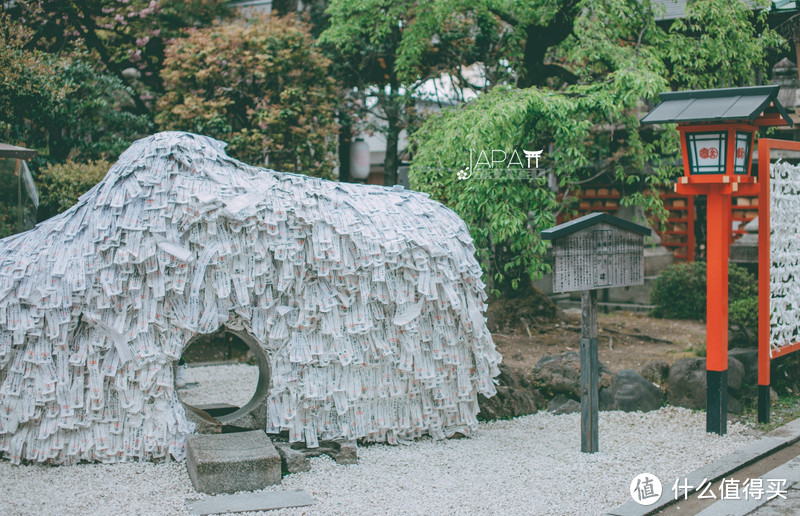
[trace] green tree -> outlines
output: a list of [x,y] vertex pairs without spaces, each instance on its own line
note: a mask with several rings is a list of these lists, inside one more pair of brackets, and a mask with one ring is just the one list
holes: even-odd
[[43,161],[62,162],[69,157],[76,160],[113,159],[135,139],[151,131],[151,125],[146,116],[130,113],[134,92],[115,77],[101,73],[88,62],[88,56],[82,53],[60,57],[37,50],[25,50],[25,43],[30,37],[29,32],[0,13],[0,45],[4,48],[0,55],[0,73],[4,79],[0,83],[0,141],[20,144],[40,151]]
[[266,16],[251,20],[221,23],[210,28],[189,30],[185,38],[174,40],[167,49],[162,75],[166,92],[158,102],[156,120],[161,128],[186,130],[208,135],[227,141],[232,156],[250,163],[263,163],[266,156],[269,166],[279,170],[329,177],[336,162],[335,83],[328,73],[330,63],[317,49],[305,25],[291,17]]
[[397,171],[399,164],[401,132],[415,128],[417,120],[417,91],[426,80],[450,71],[456,79],[463,79],[458,72],[461,66],[475,61],[475,40],[470,32],[474,22],[469,15],[452,17],[447,5],[442,8],[438,2],[420,2],[413,0],[332,0],[325,13],[329,16],[329,26],[320,36],[320,41],[337,64],[336,72],[347,95],[356,97],[352,104],[353,110],[342,117],[345,122],[350,115],[375,122],[366,124],[368,130],[384,133],[387,144],[384,166],[385,185],[394,185],[397,181]]
[[[116,78],[138,92],[132,99],[140,115],[151,111],[151,99],[158,96],[162,90],[159,73],[162,65],[166,43],[171,39],[180,36],[183,28],[209,25],[215,20],[229,14],[224,0],[190,0],[174,1],[152,0],[18,0],[13,2],[6,2],[0,8],[10,14],[17,23],[34,28],[25,42],[25,50],[36,49],[55,54],[85,49],[91,53],[96,68]],[[123,73],[131,68],[134,73]]]
[[[507,62],[516,86],[496,87],[474,101],[432,117],[412,138],[415,153],[411,169],[412,187],[425,191],[455,209],[468,223],[482,262],[496,289],[506,293],[546,270],[539,231],[555,224],[555,214],[565,206],[559,199],[580,188],[581,181],[601,175],[623,187],[623,204],[638,204],[657,217],[665,215],[659,198],[650,191],[669,182],[679,172],[677,131],[670,127],[659,132],[639,129],[638,119],[644,112],[644,102],[652,102],[658,92],[676,88],[736,86],[764,80],[766,54],[780,45],[782,40],[765,26],[765,12],[756,15],[744,1],[696,0],[687,4],[687,17],[665,29],[656,23],[655,9],[649,1],[629,0],[546,2],[448,2],[453,12],[482,11],[491,24],[475,27],[476,39],[507,40]],[[541,168],[523,179],[510,180],[508,170],[475,170],[475,162],[469,162],[470,150],[545,150]],[[458,170],[472,173],[469,179],[458,181]]]

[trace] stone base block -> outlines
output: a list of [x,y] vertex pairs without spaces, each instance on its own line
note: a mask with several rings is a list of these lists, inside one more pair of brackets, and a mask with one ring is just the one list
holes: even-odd
[[197,491],[211,494],[228,493],[261,489],[269,485],[279,484],[281,479],[281,458],[271,441],[262,430],[225,434],[193,435],[187,436],[187,468],[194,487]]

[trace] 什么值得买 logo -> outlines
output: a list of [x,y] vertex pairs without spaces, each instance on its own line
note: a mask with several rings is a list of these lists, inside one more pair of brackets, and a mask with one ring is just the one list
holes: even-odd
[[514,149],[510,152],[500,149],[480,150],[470,149],[469,162],[465,167],[458,171],[458,180],[465,180],[477,175],[485,179],[529,179],[536,176],[530,172],[538,170],[543,150],[532,151],[526,150],[519,151]]

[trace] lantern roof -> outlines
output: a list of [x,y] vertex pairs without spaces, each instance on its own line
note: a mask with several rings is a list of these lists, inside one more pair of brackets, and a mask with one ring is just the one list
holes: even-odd
[[788,113],[778,100],[779,85],[666,92],[659,93],[661,103],[639,121],[643,124],[666,123],[684,123],[746,121],[753,123],[763,114],[774,115],[760,125],[783,125],[783,121],[791,127],[793,123]]
[[4,143],[0,143],[0,158],[8,158],[25,159],[25,160],[34,158],[38,154],[37,151]]
[[601,223],[605,223],[619,228],[625,230],[647,236],[651,236],[651,229],[649,228],[609,214],[604,212],[599,212],[582,216],[573,220],[548,229],[541,232],[541,237],[546,240],[555,240]]

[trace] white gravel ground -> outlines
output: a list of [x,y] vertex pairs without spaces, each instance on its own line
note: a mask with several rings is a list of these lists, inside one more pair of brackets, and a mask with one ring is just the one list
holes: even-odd
[[259,375],[257,366],[242,364],[228,364],[224,365],[195,367],[189,367],[186,374],[187,386],[179,390],[179,397],[183,402],[195,405],[207,403],[227,403],[238,406],[244,406],[252,397],[256,389]]
[[[755,439],[753,430],[739,424],[729,425],[729,435],[721,437],[705,433],[705,413],[669,407],[650,413],[601,412],[600,421],[600,451],[593,455],[580,453],[579,414],[555,416],[545,412],[508,421],[483,423],[471,438],[440,441],[424,439],[407,446],[374,445],[359,447],[359,464],[340,466],[327,457],[313,458],[310,472],[288,475],[276,489],[304,489],[318,501],[315,506],[266,513],[272,515],[331,514],[475,514],[576,515],[599,514],[629,500],[629,487],[632,477],[645,471],[657,475],[667,491],[676,480]],[[0,514],[186,514],[184,500],[204,497],[193,490],[183,463],[99,465],[56,467],[33,465],[13,466],[3,460],[0,464]],[[226,374],[192,368],[190,379],[202,380],[215,396],[225,389],[237,390],[234,379],[248,373],[249,366],[216,366],[226,368]]]

